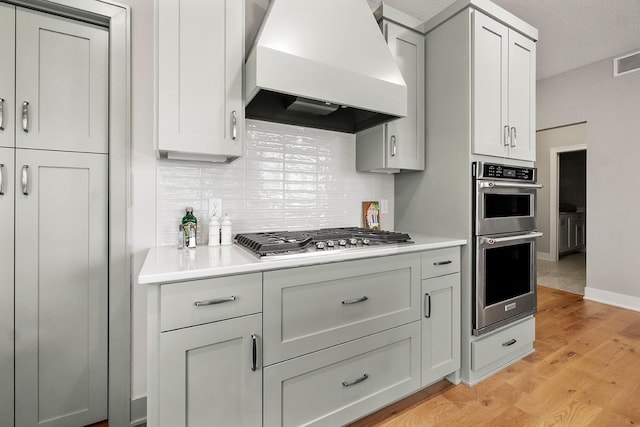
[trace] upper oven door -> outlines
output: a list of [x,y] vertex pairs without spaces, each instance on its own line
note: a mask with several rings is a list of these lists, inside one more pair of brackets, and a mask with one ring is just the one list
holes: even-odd
[[535,229],[536,191],[543,186],[536,184],[478,179],[476,183],[475,202],[475,235],[482,235],[530,231]]

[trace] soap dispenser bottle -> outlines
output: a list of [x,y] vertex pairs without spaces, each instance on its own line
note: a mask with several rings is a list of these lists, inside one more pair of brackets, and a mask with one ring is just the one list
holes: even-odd
[[209,241],[208,246],[220,246],[220,227],[221,225],[218,216],[212,216],[209,225]]
[[225,214],[223,220],[221,224],[221,245],[230,245],[233,243],[232,232],[232,225],[229,214]]

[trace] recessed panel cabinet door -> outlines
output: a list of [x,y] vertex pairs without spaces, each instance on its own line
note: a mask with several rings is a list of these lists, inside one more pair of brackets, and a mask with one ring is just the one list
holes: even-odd
[[387,145],[388,167],[393,168],[413,170],[424,170],[424,71],[424,36],[401,26],[387,23],[387,42],[405,81],[407,85],[408,108],[406,117],[388,123],[386,139]]
[[536,47],[536,43],[512,30],[509,33],[509,123],[511,135],[510,140],[510,157],[525,160],[535,161],[536,156],[535,133]]
[[504,157],[508,156],[508,41],[509,29],[500,23],[474,10],[472,17],[473,32],[472,37],[472,89],[473,93],[472,148],[473,153]]
[[14,104],[15,57],[15,7],[0,2],[0,39],[1,43],[0,54],[0,147],[14,147],[14,115],[13,110],[15,103]]
[[103,153],[108,152],[108,31],[102,28],[17,7],[16,16],[16,100],[15,106],[16,122],[16,147],[25,148]]
[[177,427],[242,426],[247,427],[260,426],[262,422],[262,367],[260,354],[261,342],[262,314],[256,314],[162,333],[160,339],[160,371],[162,375],[160,382],[160,427]]
[[16,209],[15,228],[16,276],[15,309],[16,337],[15,342],[16,374],[16,426],[80,426],[107,419],[107,337],[108,254],[107,191],[107,155],[16,149]]
[[159,0],[157,4],[158,21],[158,147],[160,151],[235,157],[242,155],[242,141],[244,137],[244,109],[242,97],[244,50],[244,0]]
[[13,392],[14,364],[14,279],[14,199],[13,172],[14,150],[9,148],[0,148],[0,425],[13,426],[13,413],[14,397]]

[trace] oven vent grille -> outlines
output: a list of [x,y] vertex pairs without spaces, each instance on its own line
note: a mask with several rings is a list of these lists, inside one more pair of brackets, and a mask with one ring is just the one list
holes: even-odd
[[617,77],[621,75],[640,70],[640,51],[634,53],[620,57],[614,59],[614,77]]

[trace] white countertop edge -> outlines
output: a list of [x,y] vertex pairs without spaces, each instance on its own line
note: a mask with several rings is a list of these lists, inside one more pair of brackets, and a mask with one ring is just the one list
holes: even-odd
[[279,258],[275,257],[260,259],[237,245],[222,247],[212,247],[202,246],[195,249],[180,249],[169,247],[150,248],[138,278],[138,284],[149,285],[225,276],[329,263],[417,252],[465,245],[467,241],[463,239],[455,239],[433,236],[412,236],[413,244],[393,246],[385,246],[373,247],[363,250],[343,251],[327,254]]

